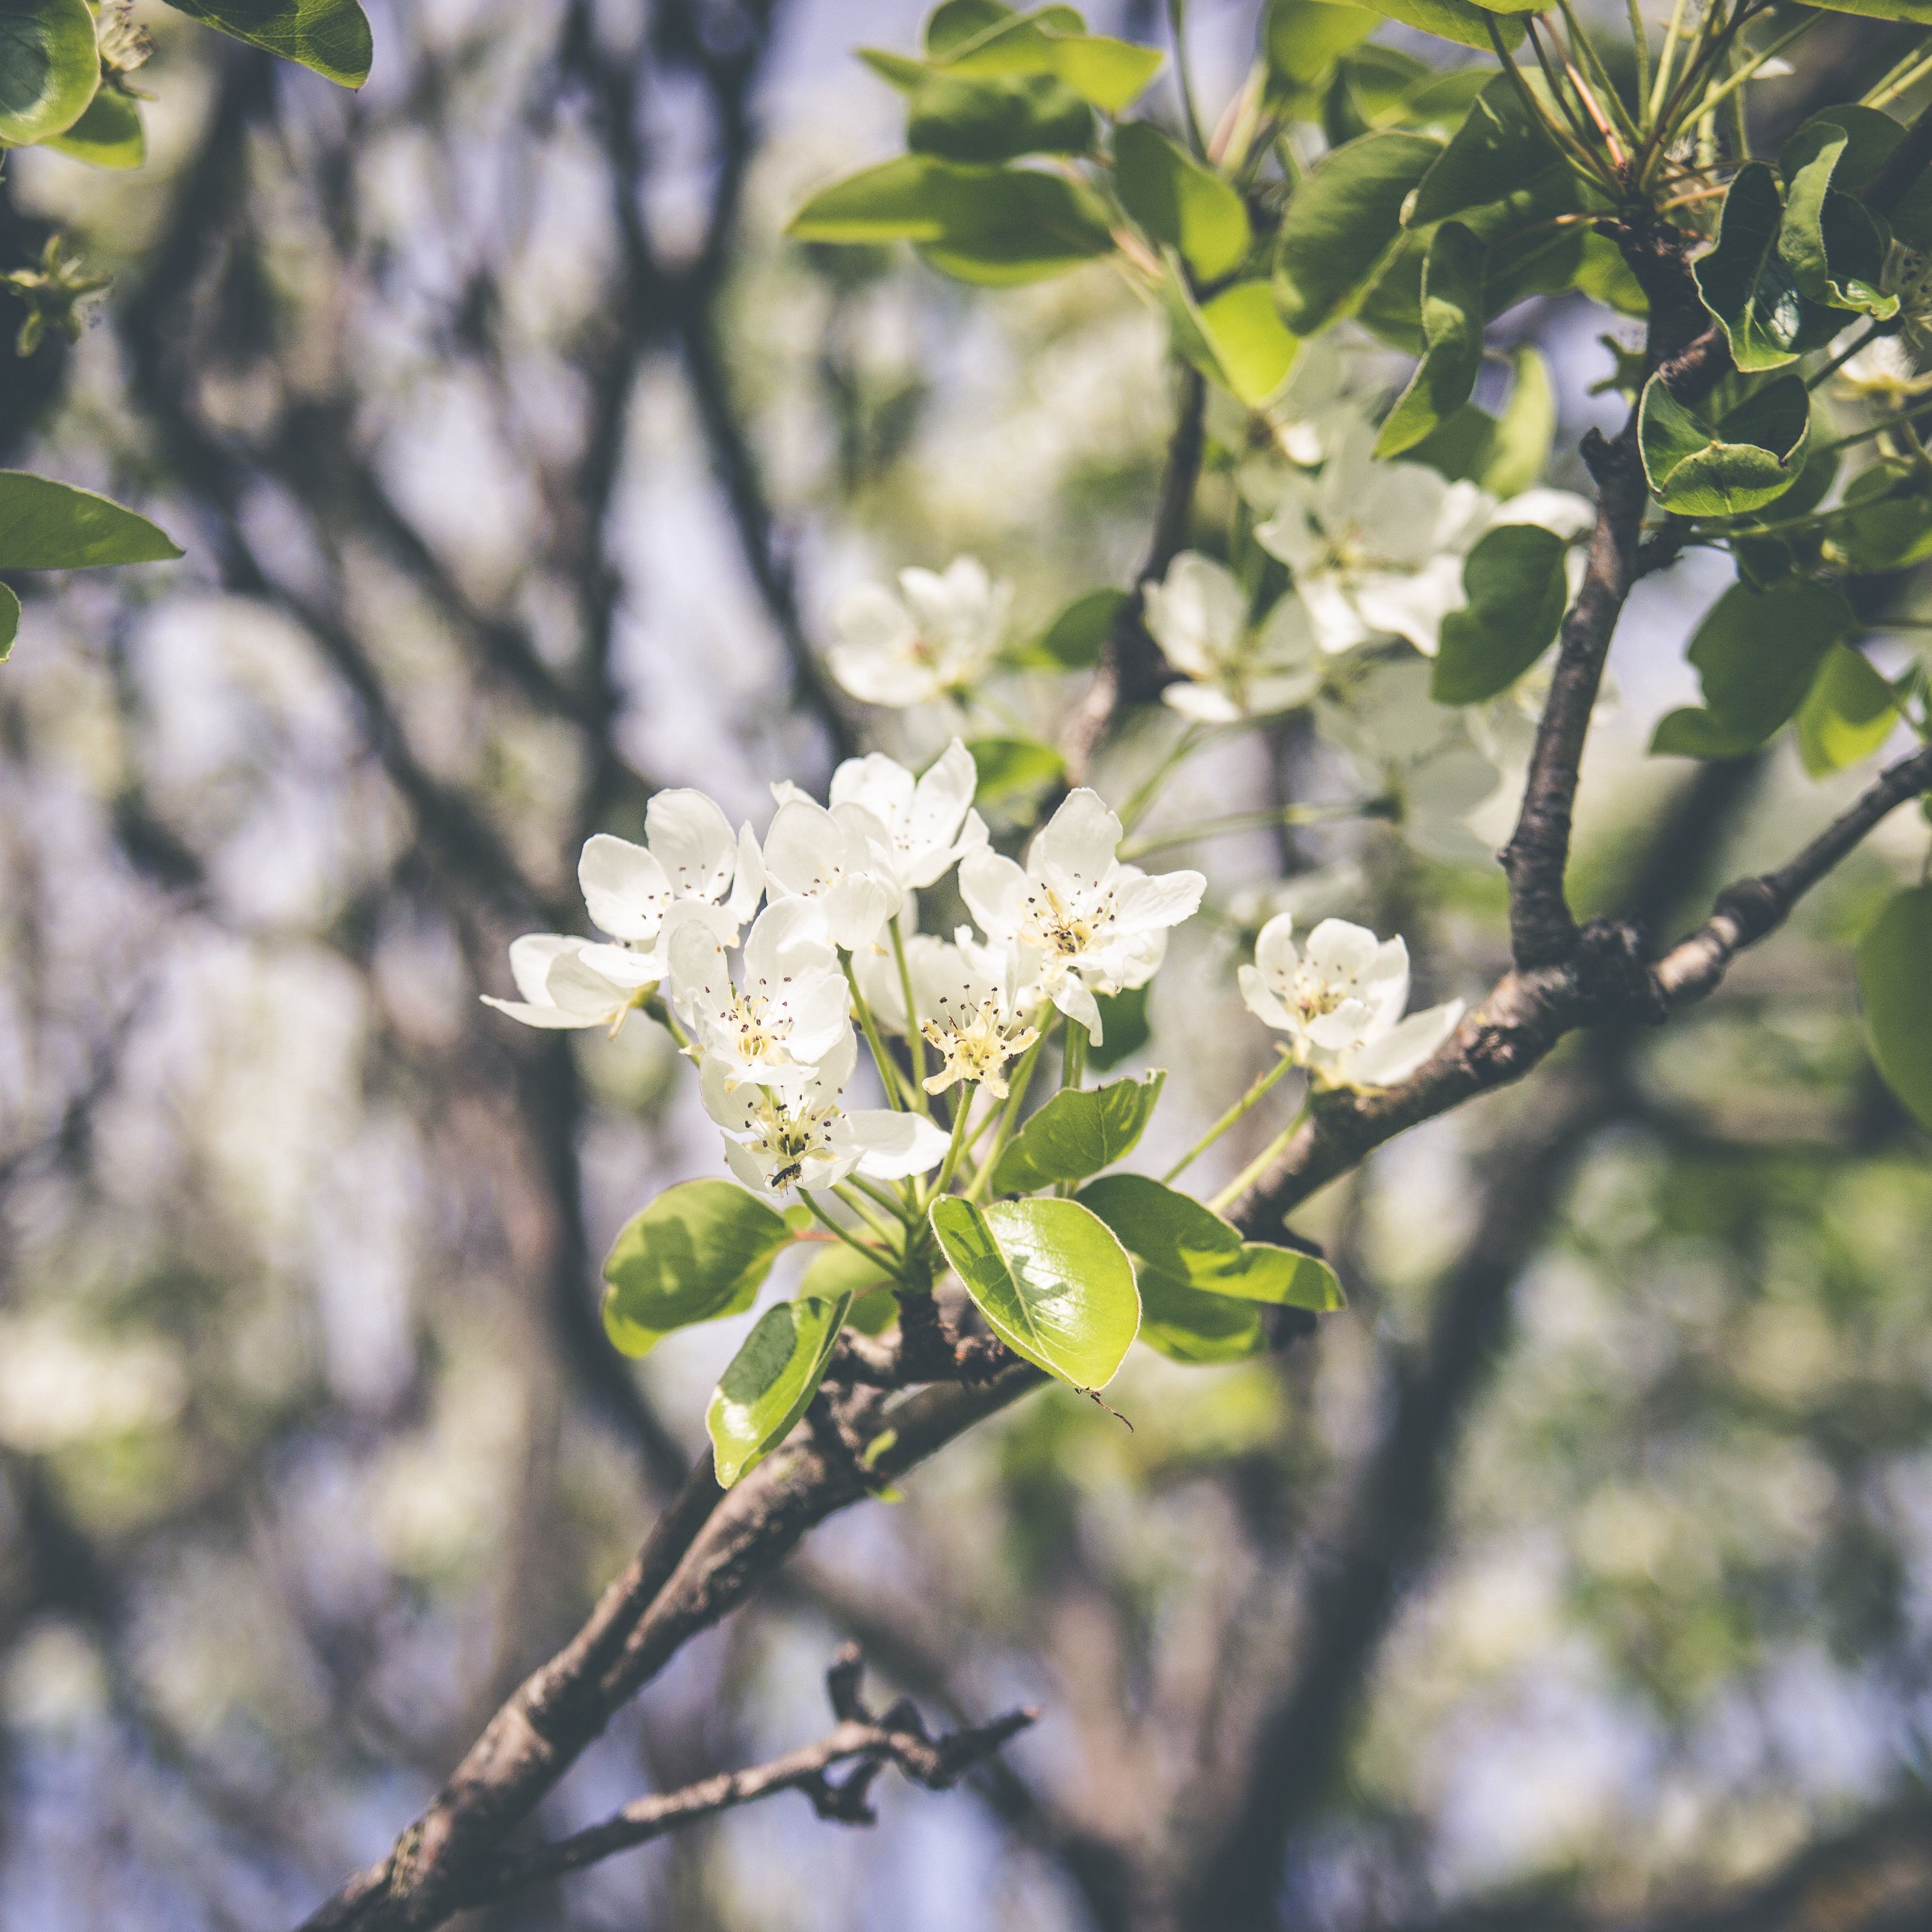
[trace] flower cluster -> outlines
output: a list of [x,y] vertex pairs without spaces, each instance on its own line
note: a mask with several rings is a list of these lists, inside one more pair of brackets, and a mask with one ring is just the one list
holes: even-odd
[[[949,1137],[924,1111],[844,1105],[856,1065],[854,1000],[868,1023],[928,1042],[940,1061],[924,1090],[935,1095],[963,1084],[1004,1097],[1006,1064],[1034,1046],[1054,1007],[1102,1039],[1099,998],[1144,985],[1163,960],[1169,930],[1197,908],[1206,882],[1195,872],[1150,876],[1118,859],[1121,824],[1090,790],[1072,791],[1034,841],[1024,866],[992,850],[974,800],[975,760],[956,739],[921,777],[878,753],[844,762],[835,772],[825,806],[790,784],[774,787],[778,808],[762,843],[697,791],[662,792],[650,803],[643,846],[601,833],[586,844],[578,873],[588,912],[604,941],[553,933],[524,935],[510,950],[520,1000],[488,1003],[536,1028],[619,1027],[634,1010],[663,1020],[700,1067],[703,1105],[724,1134],[728,1163],[746,1185],[771,1193],[830,1188],[853,1174],[886,1182],[928,1173],[946,1156]],[[981,929],[960,927],[950,941],[916,932],[917,896],[957,866],[960,892]]]
[[1292,1056],[1318,1086],[1364,1088],[1392,1085],[1407,1078],[1432,1055],[1459,1024],[1465,1007],[1459,1000],[1404,1016],[1409,995],[1410,970],[1406,944],[1400,937],[1383,942],[1367,928],[1334,917],[1322,920],[1297,948],[1292,914],[1271,919],[1258,935],[1254,964],[1240,968],[1238,980],[1245,1004],[1265,1024],[1288,1035]]

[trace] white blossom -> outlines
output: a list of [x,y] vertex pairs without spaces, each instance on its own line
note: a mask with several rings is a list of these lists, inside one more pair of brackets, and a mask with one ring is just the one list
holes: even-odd
[[902,891],[930,887],[967,854],[987,844],[987,827],[971,804],[978,784],[976,761],[963,742],[956,736],[920,778],[888,756],[876,753],[843,761],[833,773],[829,794],[830,809],[836,818],[850,806],[864,811],[885,832],[884,861]]
[[820,1062],[850,1036],[849,993],[818,907],[808,899],[794,898],[772,904],[753,922],[742,950],[740,980],[734,984],[725,952],[706,918],[696,908],[674,908],[667,938],[670,1003],[691,1036],[692,1050],[707,1073],[729,1092],[746,1083],[797,1093],[812,1085]]
[[764,850],[767,884],[774,904],[794,896],[816,904],[834,944],[856,954],[878,942],[889,916],[901,910],[902,893],[886,825],[861,806],[848,803],[835,812],[796,793],[782,803],[766,837]]
[[1166,704],[1193,722],[1224,723],[1283,712],[1307,701],[1320,685],[1321,673],[1314,632],[1305,605],[1292,590],[1281,597],[1258,625],[1250,623],[1248,596],[1233,574],[1218,562],[1197,553],[1184,552],[1173,560],[1162,582],[1147,584],[1143,590],[1146,626],[1168,662],[1187,681],[1169,684],[1161,693]]
[[1308,936],[1304,952],[1294,944],[1292,915],[1282,914],[1269,921],[1258,936],[1255,964],[1240,968],[1238,983],[1248,1008],[1268,1025],[1289,1034],[1294,1057],[1318,1085],[1364,1088],[1392,1084],[1406,1078],[1435,1053],[1460,1022],[1464,1004],[1456,1000],[1405,1017],[1411,976],[1406,944],[1400,937],[1382,943],[1367,928],[1333,917],[1322,920]]
[[[920,1033],[940,1056],[940,1070],[922,1082],[927,1092],[938,1094],[960,1081],[982,1084],[992,1098],[1004,1098],[1007,1092],[1003,1066],[1034,1044],[1038,1033],[1016,1000],[1011,953],[977,944],[968,928],[962,927],[953,944],[920,934],[905,941],[906,964]],[[854,963],[862,992],[881,1029],[899,1035],[908,1033],[904,993],[895,958],[876,952]]]
[[899,709],[930,701],[972,686],[991,665],[1004,638],[1012,595],[1010,584],[994,580],[975,558],[962,556],[940,574],[918,568],[901,572],[898,596],[876,584],[856,587],[842,600],[832,616],[835,639],[827,653],[832,676],[847,692],[864,701]]
[[694,789],[676,789],[656,793],[646,806],[645,846],[600,832],[586,842],[580,860],[578,879],[592,922],[621,946],[646,954],[655,966],[652,977],[662,977],[664,917],[674,902],[688,902],[700,908],[722,944],[735,944],[740,928],[755,909],[765,885],[762,858],[748,824],[734,837],[723,812],[710,797]]
[[510,944],[509,958],[513,980],[523,998],[513,1001],[484,994],[484,1003],[526,1025],[548,1030],[604,1027],[614,1034],[662,976],[650,960],[622,948],[598,946],[576,936],[542,933],[523,935]]
[[1568,538],[1587,526],[1594,514],[1582,498],[1541,488],[1501,505],[1471,481],[1448,482],[1426,464],[1373,459],[1372,430],[1363,423],[1348,430],[1315,480],[1292,472],[1284,479],[1279,507],[1255,534],[1263,547],[1289,566],[1322,650],[1337,654],[1377,636],[1401,636],[1428,656],[1436,653],[1442,619],[1466,602],[1462,581],[1462,560],[1479,537],[1498,522],[1534,522]]
[[872,1179],[888,1180],[927,1172],[946,1156],[948,1136],[924,1116],[885,1109],[844,1109],[839,1100],[856,1064],[856,1048],[849,1028],[804,1083],[783,1094],[767,1085],[732,1084],[721,1060],[707,1058],[700,1075],[700,1095],[707,1112],[724,1132],[727,1161],[736,1178],[753,1190],[781,1196],[794,1189],[818,1190],[830,1187],[855,1171]]
[[1030,1004],[1036,990],[1100,1042],[1103,1036],[1096,994],[1112,994],[1147,983],[1165,957],[1168,930],[1197,910],[1206,884],[1201,873],[1182,870],[1152,877],[1114,856],[1124,832],[1120,821],[1094,791],[1083,787],[1072,792],[1031,844],[1025,868],[989,850],[970,854],[959,869],[961,895],[992,946],[1012,954],[1020,1003]]

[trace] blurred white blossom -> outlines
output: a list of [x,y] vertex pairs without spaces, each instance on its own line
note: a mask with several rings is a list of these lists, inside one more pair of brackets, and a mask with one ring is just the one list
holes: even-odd
[[835,638],[827,657],[833,676],[848,692],[864,701],[898,709],[930,701],[970,687],[988,669],[1004,639],[1012,599],[1012,586],[992,580],[974,557],[956,558],[943,574],[919,568],[900,572],[898,596],[875,584],[857,586],[842,599],[833,615]]
[[1226,723],[1283,712],[1307,701],[1318,687],[1322,676],[1316,638],[1306,607],[1292,590],[1280,597],[1259,624],[1250,623],[1248,596],[1236,578],[1222,565],[1196,552],[1184,552],[1174,560],[1162,583],[1148,583],[1143,592],[1147,628],[1169,662],[1186,680],[1166,686],[1161,695],[1168,706],[1193,722]]
[[614,1033],[662,976],[664,968],[656,953],[634,952],[620,946],[600,946],[577,936],[552,934],[520,935],[508,948],[512,979],[523,998],[514,1002],[485,994],[484,1003],[528,1026],[551,1029],[604,1028]]

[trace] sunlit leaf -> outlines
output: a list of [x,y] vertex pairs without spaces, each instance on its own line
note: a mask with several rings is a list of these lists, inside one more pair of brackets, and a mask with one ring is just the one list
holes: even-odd
[[976,75],[1051,74],[1102,112],[1117,116],[1141,94],[1160,68],[1163,58],[1158,50],[1130,41],[1085,33],[1081,16],[1070,7],[1051,6],[1025,16],[1012,15],[993,21],[970,37],[954,40],[949,22],[944,52],[928,47],[952,72]]
[[0,146],[27,145],[44,140],[74,125],[87,107],[99,84],[100,71],[93,14],[84,0],[0,0]]
[[743,1188],[721,1180],[696,1180],[673,1186],[625,1226],[614,1244],[602,1270],[608,1287],[602,1312],[612,1342],[627,1354],[643,1355],[666,1334],[690,1324],[742,1312],[751,1306],[777,1254],[794,1236],[783,1218]]
[[1386,459],[1400,454],[1425,437],[1470,399],[1482,359],[1484,250],[1474,236],[1461,224],[1449,220],[1438,226],[1430,242],[1424,271],[1420,311],[1424,348],[1419,365],[1382,427],[1374,448],[1376,456]]
[[992,1175],[992,1186],[995,1193],[1028,1193],[1055,1183],[1084,1179],[1124,1157],[1138,1142],[1156,1106],[1166,1075],[1157,1070],[1140,1079],[1126,1079],[1094,1088],[1060,1090],[1028,1120],[1003,1152]]
[[1194,276],[1202,280],[1216,280],[1235,267],[1246,253],[1252,236],[1247,212],[1240,196],[1228,183],[1196,160],[1150,123],[1136,121],[1117,129],[1113,143],[1114,187],[1126,212],[1157,244],[1177,250]]
[[4,662],[10,655],[17,634],[22,608],[17,597],[8,586],[0,584],[0,662]]
[[[1372,11],[1405,25],[1488,53],[1493,48],[1484,9],[1468,0],[1365,0]],[[1522,40],[1524,30],[1520,21],[1499,20],[1505,46],[1514,47]]]
[[1802,760],[1808,774],[1820,777],[1855,764],[1879,751],[1900,721],[1892,686],[1862,652],[1838,644],[1829,650],[1796,717],[1796,735]]
[[43,146],[94,166],[119,170],[138,168],[147,158],[146,134],[139,103],[117,88],[103,85],[78,120],[62,133],[49,138]]
[[306,67],[342,86],[358,89],[368,78],[374,52],[370,28],[358,0],[168,0],[168,4],[224,33]]
[[146,519],[97,494],[26,472],[0,471],[0,569],[66,569],[170,560],[184,554],[166,534]]
[[1039,153],[1085,154],[1092,146],[1096,130],[1093,110],[1052,74],[972,77],[940,70],[925,73],[913,89],[909,109],[907,144],[913,151],[968,162],[995,163]]
[[944,1254],[990,1327],[1018,1355],[1078,1389],[1098,1389],[1112,1379],[1135,1338],[1141,1318],[1132,1266],[1118,1239],[1093,1213],[1072,1200],[1037,1199],[996,1204],[983,1210],[956,1196],[934,1203],[930,1220]]
[[1932,980],[1932,884],[1923,884],[1898,892],[1890,898],[1858,945],[1856,958],[1857,980],[1865,1025],[1874,1063],[1889,1086],[1922,1125],[1932,1132],[1932,1000],[1926,995]]
[[1738,171],[1724,200],[1718,246],[1692,268],[1704,304],[1723,327],[1738,368],[1749,372],[1787,366],[1802,352],[1828,342],[1843,326],[1842,312],[1810,301],[1799,290],[1779,248],[1784,207],[1771,168],[1754,161]]
[[816,1394],[850,1306],[849,1295],[832,1298],[807,1297],[776,1303],[759,1318],[718,1381],[706,1409],[706,1426],[713,1447],[714,1468],[719,1486],[729,1489],[779,1444],[800,1420]]

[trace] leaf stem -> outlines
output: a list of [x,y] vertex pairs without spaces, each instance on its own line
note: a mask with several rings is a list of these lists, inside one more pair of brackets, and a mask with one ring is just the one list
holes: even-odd
[[1149,809],[1164,782],[1202,740],[1202,727],[1190,724],[1129,798],[1118,814],[1124,831],[1131,830]]
[[966,1125],[970,1112],[970,1091],[962,1089],[958,1092],[949,1146],[936,1180],[922,1201],[922,1210],[949,1190],[966,1147]]
[[1174,48],[1177,86],[1180,98],[1190,147],[1197,160],[1207,161],[1207,150],[1196,104],[1185,25],[1185,0],[1167,0],[1166,10]]
[[1123,844],[1118,855],[1124,860],[1136,860],[1150,854],[1200,840],[1250,830],[1338,822],[1357,817],[1372,818],[1388,815],[1388,800],[1379,798],[1358,802],[1299,804],[1237,814]]
[[1829,454],[1868,439],[1903,427],[1932,411],[1932,399],[1911,410],[1904,411],[1877,423],[1822,444],[1810,452],[1813,456]]
[[[811,1192],[800,1189],[800,1196],[813,1216],[834,1235],[866,1258],[872,1264],[893,1272],[892,1257],[862,1240],[822,1208]],[[844,1197],[842,1183],[831,1191]]]

